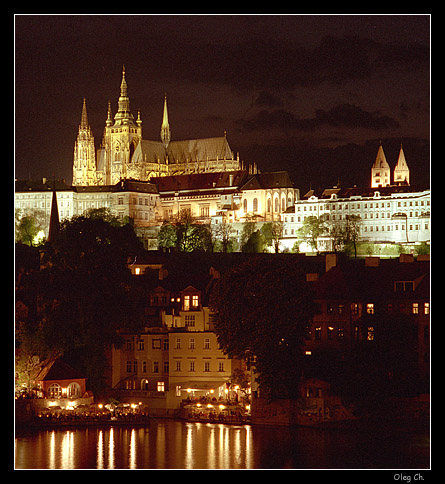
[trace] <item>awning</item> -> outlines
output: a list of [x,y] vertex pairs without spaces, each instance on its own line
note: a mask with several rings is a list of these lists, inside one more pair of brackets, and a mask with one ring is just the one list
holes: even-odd
[[186,390],[195,391],[206,391],[215,390],[226,383],[225,381],[188,381],[186,382],[176,383],[181,386],[181,391],[188,391]]

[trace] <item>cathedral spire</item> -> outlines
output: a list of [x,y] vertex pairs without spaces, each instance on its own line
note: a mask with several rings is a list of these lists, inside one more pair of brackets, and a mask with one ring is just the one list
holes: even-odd
[[125,76],[125,66],[123,66],[121,86],[120,87],[120,96],[118,102],[118,110],[115,116],[115,124],[134,124],[134,120],[133,116],[130,111],[130,101],[128,95],[127,84]]
[[88,122],[86,104],[86,98],[83,98],[83,104],[82,111],[80,128],[83,129],[88,129]]
[[161,140],[166,149],[167,148],[171,138],[171,134],[169,124],[168,118],[167,103],[167,98],[165,94],[164,102],[163,121],[162,120],[161,131]]

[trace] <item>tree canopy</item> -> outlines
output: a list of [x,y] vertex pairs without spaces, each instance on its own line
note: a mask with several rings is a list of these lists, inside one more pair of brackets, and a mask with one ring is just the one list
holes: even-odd
[[313,300],[305,276],[291,255],[279,257],[275,256],[258,258],[253,258],[225,273],[215,287],[210,299],[215,331],[220,346],[229,356],[254,361],[261,390],[273,398],[295,397],[302,366],[302,349],[307,326],[315,311]]
[[[17,337],[24,357],[38,356],[42,362],[50,355],[63,356],[74,366],[86,373],[91,388],[96,394],[103,389],[103,376],[106,364],[105,347],[119,341],[116,331],[119,327],[130,326],[138,319],[138,308],[134,307],[133,289],[127,264],[128,256],[133,257],[143,250],[130,224],[122,226],[93,214],[93,216],[79,216],[62,222],[60,232],[56,240],[45,245],[43,261],[44,268],[27,279],[24,290],[29,294],[34,294],[35,306],[34,317],[21,325]],[[30,338],[40,341],[38,346],[30,344]],[[26,349],[32,349],[36,355],[26,355]]]

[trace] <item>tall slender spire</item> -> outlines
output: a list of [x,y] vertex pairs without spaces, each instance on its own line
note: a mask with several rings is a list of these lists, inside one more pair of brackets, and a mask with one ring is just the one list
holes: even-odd
[[82,111],[80,128],[83,129],[87,129],[88,127],[88,122],[86,104],[86,99],[84,96],[83,100],[83,104]]
[[163,119],[161,127],[161,140],[165,147],[166,148],[167,148],[171,138],[171,134],[169,124],[168,117],[167,102],[167,98],[165,94],[164,102]]
[[49,231],[48,238],[48,242],[54,242],[58,236],[60,231],[60,225],[58,208],[56,192],[56,186],[55,177],[53,177],[53,192],[51,208],[50,219]]

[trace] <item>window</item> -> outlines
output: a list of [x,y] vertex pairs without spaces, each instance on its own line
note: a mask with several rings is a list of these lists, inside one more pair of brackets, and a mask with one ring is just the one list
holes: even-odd
[[142,373],[146,373],[147,369],[147,365],[146,361],[142,361]]
[[412,303],[412,314],[419,314],[419,304],[417,303]]
[[205,338],[204,343],[204,349],[210,349],[210,340],[209,338]]
[[367,340],[369,341],[373,341],[374,339],[374,328],[375,327],[371,326],[367,328]]
[[61,398],[62,396],[62,390],[60,385],[56,383],[52,383],[48,388],[47,393],[48,398]]
[[164,392],[165,390],[165,382],[161,381],[158,381],[157,384],[157,391],[160,392]]
[[424,314],[427,315],[429,314],[429,302],[425,302],[424,305]]
[[143,339],[139,339],[138,342],[138,350],[143,351],[144,349],[144,341]]
[[188,296],[184,296],[184,300],[183,309],[185,311],[189,311],[190,309],[190,296],[186,295]]
[[155,338],[157,339],[152,339],[152,349],[161,349],[161,339],[159,338]]
[[210,363],[209,361],[205,361],[204,364],[204,372],[210,372]]
[[224,362],[219,362],[218,365],[218,371],[220,372],[224,372]]
[[175,344],[175,348],[177,349],[181,349],[181,340],[180,338],[176,338]]
[[159,363],[158,361],[154,361],[153,364],[153,373],[159,373]]
[[315,339],[317,340],[321,340],[321,327],[316,327],[315,330]]
[[194,327],[195,325],[195,315],[186,315],[185,318],[185,326],[188,327]]
[[197,308],[199,304],[199,300],[198,295],[193,295],[192,298],[192,307]]
[[258,211],[258,200],[259,199],[255,198],[253,200],[253,211],[256,212]]
[[126,366],[126,371],[127,373],[131,373],[132,371],[132,361],[128,361],[127,359]]
[[169,373],[169,362],[168,360],[163,362],[163,372],[165,373]]
[[189,370],[190,372],[194,372],[195,370],[195,361],[193,360],[189,362]]
[[330,326],[328,328],[328,335],[327,333],[328,340],[332,340],[333,337],[334,327]]
[[394,287],[395,292],[410,292],[414,291],[414,282],[412,281],[396,281]]
[[181,362],[180,360],[176,360],[175,371],[176,371],[180,372],[181,370]]
[[189,349],[195,349],[195,338],[190,338],[189,343]]
[[68,386],[67,391],[67,396],[68,398],[81,397],[81,388],[79,383],[75,382],[71,382]]
[[368,303],[367,306],[367,313],[370,314],[374,314],[374,303]]
[[343,340],[344,338],[344,329],[343,327],[339,327],[338,330],[338,338],[339,340]]

